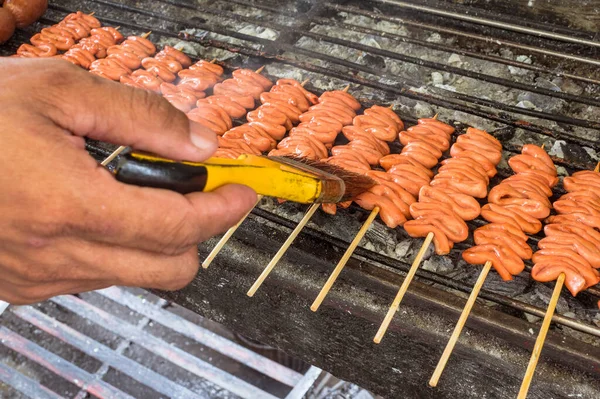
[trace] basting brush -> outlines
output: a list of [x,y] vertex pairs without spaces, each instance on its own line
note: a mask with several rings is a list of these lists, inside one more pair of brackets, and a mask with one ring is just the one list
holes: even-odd
[[351,200],[376,184],[368,177],[347,171],[337,166],[296,157],[270,157],[250,155],[243,155],[236,159],[211,158],[201,163],[189,162],[178,162],[143,153],[129,152],[122,156],[114,172],[117,180],[129,184],[141,186],[168,189],[184,194],[201,191],[210,191],[227,184],[242,184],[252,188],[257,194],[300,203],[334,203]]

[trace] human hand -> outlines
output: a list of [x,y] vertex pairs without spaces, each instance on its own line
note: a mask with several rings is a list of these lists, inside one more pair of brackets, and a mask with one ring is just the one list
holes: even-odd
[[248,187],[236,185],[225,186],[209,193],[193,193],[184,196],[171,191],[126,185],[118,182],[85,151],[83,136],[151,152],[177,160],[201,161],[211,156],[218,146],[214,133],[188,120],[186,116],[156,94],[118,84],[95,76],[64,61],[54,60],[0,58],[0,179],[0,299],[15,304],[33,303],[61,294],[82,292],[114,285],[134,286],[170,290],[182,288],[195,277],[198,267],[197,243],[223,231],[237,222],[256,203],[256,194]]

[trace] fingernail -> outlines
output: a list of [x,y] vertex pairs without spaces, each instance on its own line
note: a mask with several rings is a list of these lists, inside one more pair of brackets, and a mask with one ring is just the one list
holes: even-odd
[[208,151],[213,152],[217,149],[218,145],[217,137],[215,133],[210,129],[203,126],[195,122],[190,120],[189,122],[190,138],[191,142],[198,148],[204,151]]

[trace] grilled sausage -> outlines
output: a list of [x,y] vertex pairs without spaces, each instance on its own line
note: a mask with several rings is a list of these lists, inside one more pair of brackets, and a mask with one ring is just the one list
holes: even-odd
[[16,26],[16,22],[14,17],[12,13],[8,9],[0,7],[0,44],[5,42],[9,40],[12,36],[15,30]]
[[557,183],[557,172],[550,158],[542,148],[529,144],[522,147],[521,154],[513,157],[509,160],[509,164],[515,175],[505,179],[490,191],[487,204],[482,208],[481,214],[490,224],[477,229],[474,234],[475,246],[463,252],[462,256],[469,264],[482,264],[489,260],[494,268],[504,280],[511,280],[513,276],[523,271],[524,265],[523,261],[532,257],[532,253],[527,241],[525,233],[534,234],[540,231],[542,227],[540,220],[550,215],[551,205],[549,198],[552,194],[551,188]]
[[[411,214],[414,219],[404,224],[406,232],[413,237],[424,237],[430,233],[434,234],[433,240],[437,254],[443,255],[449,253],[455,243],[465,240],[469,232],[464,220],[475,218],[479,208],[474,204],[475,198],[484,198],[487,194],[487,188],[491,171],[495,172],[495,167],[501,158],[502,145],[499,141],[485,132],[474,128],[469,128],[466,134],[459,137],[450,150],[452,158],[444,161],[437,174],[429,184],[434,190],[419,190],[419,203],[411,204]],[[414,152],[427,165],[431,165],[434,161],[436,154],[430,148],[433,143],[443,144],[442,142],[432,140],[429,147],[423,144]],[[483,165],[479,163],[479,157],[472,157],[465,155],[476,152],[480,153],[487,163]],[[452,196],[466,205],[466,210],[458,209],[458,203],[453,204]],[[429,215],[425,210],[431,211]]]
[[16,27],[20,28],[24,28],[32,24],[40,18],[46,11],[48,4],[47,0],[5,0],[2,7],[10,12],[13,16],[16,22]]
[[[300,142],[300,137],[283,140],[280,148],[275,149],[277,141],[282,139],[286,132],[299,120],[299,116],[302,112],[301,108],[311,103],[316,97],[311,93],[305,90],[297,81],[290,79],[279,79],[268,93],[262,93],[258,96],[263,103],[257,110],[247,114],[248,123],[229,130],[223,134],[220,144],[215,156],[229,158],[235,158],[244,153],[260,154],[266,151],[271,151],[269,155],[277,155],[277,151],[289,151]],[[317,156],[324,151],[326,156],[327,151],[320,142],[303,141],[303,151]],[[240,106],[244,106],[243,98],[238,95],[231,98]],[[226,108],[231,107],[231,111],[240,110],[231,103]],[[260,84],[265,87],[265,80],[254,80]],[[219,98],[216,102],[223,102]],[[246,76],[254,76],[250,74]]]

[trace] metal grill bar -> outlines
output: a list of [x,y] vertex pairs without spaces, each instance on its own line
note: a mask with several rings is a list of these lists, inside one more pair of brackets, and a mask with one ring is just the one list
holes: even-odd
[[439,8],[435,8],[394,0],[376,0],[382,3],[392,4],[399,7],[407,8],[432,14],[475,23],[482,25],[490,26],[506,30],[510,30],[531,35],[573,43],[582,44],[595,47],[600,47],[600,42],[580,38],[572,36],[555,33],[547,30],[542,30],[526,27],[505,22],[500,22],[488,19],[481,18],[469,15],[465,13],[463,14],[447,11]]
[[321,374],[322,370],[312,365],[309,370],[304,376],[300,382],[294,387],[286,397],[286,399],[301,399],[305,398],[306,393],[314,383]]
[[109,348],[89,338],[70,327],[64,324],[59,322],[31,307],[28,306],[12,308],[12,312],[17,316],[49,334],[75,347],[88,355],[108,364],[115,369],[123,373],[162,394],[168,396],[176,396],[179,398],[191,398],[189,399],[207,398],[207,396],[195,393],[159,374],[139,364],[128,358],[118,354]]
[[257,355],[257,354],[214,333],[147,302],[143,302],[138,298],[126,291],[116,287],[112,287],[96,292],[119,304],[127,307],[145,316],[154,321],[229,357],[235,359],[239,362],[289,386],[295,386],[302,379],[302,375],[271,360]]
[[[594,84],[600,84],[600,80],[559,71],[556,71],[535,65],[496,56],[483,54],[448,45],[442,45],[392,33],[345,22],[342,23],[334,20],[320,17],[315,17],[312,22],[326,25],[340,27],[339,28],[387,38],[406,43],[415,44],[424,47],[445,52],[458,54],[478,59],[534,71],[550,75],[561,77],[565,77],[583,82]],[[357,12],[363,12],[363,10],[357,10]]]
[[97,397],[103,398],[126,399],[133,399],[133,397],[102,381],[97,381],[93,375],[83,370],[64,359],[28,340],[22,337],[18,334],[4,327],[0,327],[0,342],[4,345],[18,353],[23,355],[39,364],[61,377],[65,379]]
[[116,317],[73,296],[58,296],[51,300],[81,317],[103,326],[111,331],[156,354],[184,369],[198,376],[206,379],[243,398],[251,399],[256,398],[275,399],[275,396],[269,394],[240,379],[229,374],[189,354],[184,351],[157,338]]
[[25,376],[8,366],[0,362],[0,380],[16,390],[21,392],[31,398],[40,399],[62,399],[60,396],[38,382],[31,379]]
[[430,24],[412,21],[409,19],[393,17],[388,15],[378,14],[353,7],[334,4],[326,4],[327,8],[358,14],[406,25],[433,30],[437,32],[449,34],[488,43],[529,51],[540,54],[552,56],[593,65],[600,65],[600,60],[575,55],[523,44],[516,42],[465,32]]

